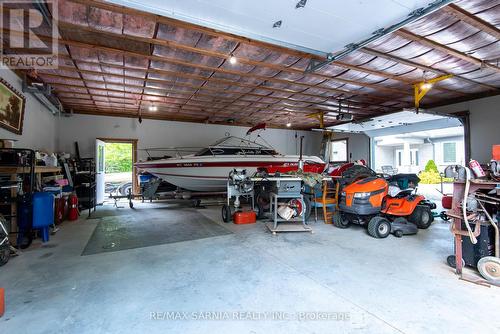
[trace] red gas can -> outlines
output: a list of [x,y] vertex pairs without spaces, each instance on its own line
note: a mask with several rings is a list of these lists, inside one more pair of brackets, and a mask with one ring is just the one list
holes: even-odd
[[77,220],[79,215],[78,208],[78,198],[75,194],[71,194],[69,198],[69,206],[68,219],[71,221]]
[[256,223],[256,213],[253,211],[238,211],[233,214],[233,220],[235,224],[251,224]]

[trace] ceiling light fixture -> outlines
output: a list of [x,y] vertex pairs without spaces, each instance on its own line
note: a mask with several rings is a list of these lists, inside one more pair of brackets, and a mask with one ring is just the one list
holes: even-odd
[[231,54],[230,58],[229,59],[230,64],[235,65],[237,62],[237,58],[233,55]]
[[158,109],[158,107],[154,105],[150,105],[152,106],[149,106],[149,111],[154,112],[156,112]]
[[427,83],[423,83],[422,85],[422,89],[428,90],[432,88],[433,84],[431,83],[425,82]]
[[290,123],[289,121],[287,124],[286,122],[286,127],[290,128],[292,125],[291,121]]
[[307,2],[307,0],[300,0],[296,5],[295,9],[296,8],[297,9],[305,7],[305,6]]

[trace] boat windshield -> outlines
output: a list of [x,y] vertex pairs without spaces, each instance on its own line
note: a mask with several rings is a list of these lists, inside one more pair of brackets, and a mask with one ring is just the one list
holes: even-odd
[[273,149],[264,145],[246,139],[230,136],[221,139],[208,147],[203,149],[194,155],[198,156],[221,155],[278,155],[278,153]]

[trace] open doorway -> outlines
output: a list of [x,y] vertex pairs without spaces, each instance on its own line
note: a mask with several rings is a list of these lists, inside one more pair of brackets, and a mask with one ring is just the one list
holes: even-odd
[[107,198],[110,195],[127,195],[132,189],[132,182],[133,178],[132,171],[133,167],[132,160],[132,143],[106,142],[105,145],[105,174],[104,178],[105,186],[105,194]]
[[113,195],[128,195],[130,192],[135,193],[137,188],[136,173],[134,166],[137,156],[137,140],[130,139],[96,138],[96,152],[98,159],[98,164],[96,180],[97,186],[97,203],[102,204]]

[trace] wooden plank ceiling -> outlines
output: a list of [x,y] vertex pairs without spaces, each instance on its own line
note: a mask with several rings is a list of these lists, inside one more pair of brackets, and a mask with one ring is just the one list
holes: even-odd
[[[413,105],[413,83],[450,73],[455,76],[437,84],[422,101],[422,108],[499,94],[500,90],[500,29],[500,1],[464,0],[448,6],[312,74],[303,73],[311,55],[147,13],[98,1],[59,0],[60,66],[57,70],[37,70],[35,79],[50,84],[67,112],[98,115],[106,115],[165,119],[212,123],[253,124],[266,121],[270,126],[283,127],[290,121],[295,129],[317,127],[317,122],[306,115],[320,111],[327,111],[326,124],[335,124],[335,113],[341,103],[342,111],[353,113],[356,120],[397,111]],[[238,59],[234,65],[229,60],[232,54]]]

